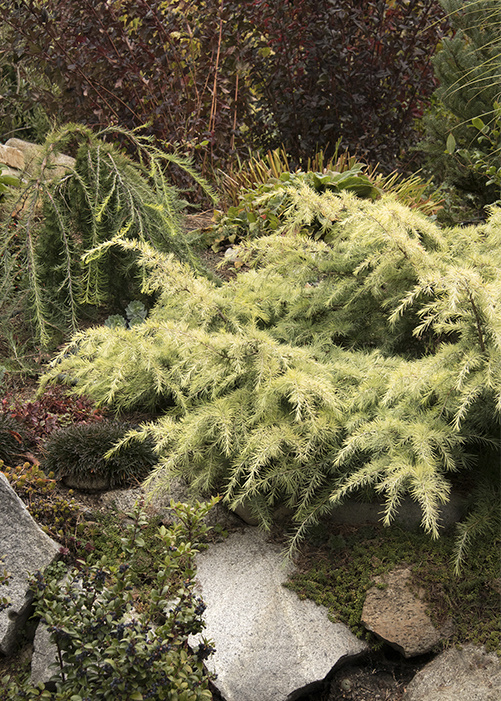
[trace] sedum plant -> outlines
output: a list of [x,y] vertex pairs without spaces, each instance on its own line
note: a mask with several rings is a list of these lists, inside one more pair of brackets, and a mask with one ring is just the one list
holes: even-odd
[[140,531],[146,525],[146,518],[140,507],[136,507],[126,534],[122,541],[122,562],[113,562],[104,555],[99,563],[90,566],[80,563],[80,567],[71,569],[63,582],[48,580],[39,572],[34,578],[34,588],[37,595],[36,614],[48,628],[57,653],[49,688],[25,686],[21,688],[8,678],[2,680],[11,698],[62,701],[112,700],[139,701],[151,698],[168,701],[209,701],[208,677],[202,662],[214,651],[209,642],[203,638],[198,646],[188,647],[189,635],[201,633],[204,627],[202,616],[206,606],[195,592],[195,556],[208,529],[202,520],[217,500],[203,504],[170,504],[178,518],[177,523],[168,528],[161,526],[157,534],[164,548],[164,554],[154,573],[148,608],[140,612],[134,609],[133,586],[130,563],[145,547]]
[[[270,236],[253,239],[240,249],[253,267],[219,288],[175,259],[139,242],[121,240],[122,248],[138,252],[148,272],[145,290],[159,297],[145,322],[128,330],[95,328],[77,335],[55,360],[41,384],[56,380],[61,370],[76,381],[75,390],[118,409],[145,406],[163,413],[158,419],[129,434],[125,443],[153,437],[160,457],[155,477],[185,476],[202,492],[219,490],[229,505],[247,502],[264,527],[270,527],[275,507],[285,503],[292,511],[292,545],[296,546],[307,530],[347,496],[372,488],[384,500],[384,523],[389,524],[406,494],[421,506],[423,529],[435,537],[440,531],[439,511],[459,473],[475,480],[488,473],[498,447],[501,400],[500,249],[501,210],[495,208],[483,226],[445,229],[387,195],[374,202],[355,197],[352,193],[318,193],[305,183],[295,194],[281,227]],[[313,220],[321,222],[321,237],[317,241],[306,233]]]
[[133,325],[143,323],[143,322],[147,315],[148,311],[142,302],[138,300],[132,300],[127,306],[125,310],[125,317],[119,314],[110,315],[104,322],[105,325],[114,328],[118,327],[125,328],[129,328]]

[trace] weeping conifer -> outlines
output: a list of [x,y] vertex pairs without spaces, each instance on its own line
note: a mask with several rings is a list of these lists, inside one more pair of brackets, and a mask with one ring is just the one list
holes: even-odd
[[[321,198],[307,188],[299,194],[301,206],[290,212],[290,220],[274,235],[249,242],[245,254],[252,269],[220,287],[198,275],[190,267],[140,241],[118,239],[88,252],[88,258],[98,258],[110,245],[138,254],[147,272],[144,291],[158,293],[158,301],[145,323],[127,330],[98,327],[77,335],[56,359],[44,382],[54,381],[62,372],[76,382],[75,390],[118,409],[145,406],[161,413],[159,419],[130,434],[126,440],[155,439],[160,459],[155,476],[166,480],[180,474],[202,491],[220,491],[231,506],[246,502],[265,528],[271,524],[275,507],[284,503],[293,510],[292,546],[297,544],[309,528],[346,497],[368,487],[381,495],[385,504],[385,523],[390,523],[404,495],[410,495],[421,507],[423,528],[433,536],[439,535],[439,507],[449,498],[452,476],[462,469],[480,476],[486,467],[485,456],[498,450],[501,397],[501,245],[501,210],[495,209],[486,225],[442,230],[435,223],[387,195],[374,203],[328,193]],[[329,243],[313,240],[301,231],[310,216],[329,220]]]
[[[117,248],[109,248],[104,255],[83,265],[82,254],[115,236],[149,242],[161,251],[170,252],[194,266],[200,265],[187,243],[181,226],[184,203],[176,189],[167,181],[166,166],[172,163],[183,169],[213,197],[211,190],[184,156],[158,150],[147,137],[115,127],[96,133],[84,126],[70,124],[52,133],[44,144],[32,175],[28,177],[22,190],[10,200],[16,224],[14,231],[9,216],[0,231],[0,255],[10,262],[1,287],[13,297],[19,270],[25,270],[22,289],[29,295],[29,309],[37,337],[43,345],[48,345],[56,330],[76,329],[80,311],[84,305],[100,305],[122,299],[133,299],[139,290],[134,254],[117,253]],[[54,173],[51,156],[62,152],[72,152],[76,155],[74,167],[67,167],[62,174]],[[134,161],[116,141],[117,137],[133,146],[138,159]]]

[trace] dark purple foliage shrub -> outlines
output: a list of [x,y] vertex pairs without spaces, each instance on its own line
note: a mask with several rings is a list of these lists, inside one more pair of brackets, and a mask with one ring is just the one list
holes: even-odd
[[223,166],[235,152],[245,153],[247,148],[268,148],[283,144],[295,161],[311,155],[317,147],[333,150],[337,141],[363,158],[392,168],[415,141],[414,122],[435,86],[430,61],[444,31],[443,11],[436,0],[286,0],[282,2],[213,0],[174,0],[168,3],[157,0],[54,0],[50,4],[29,0],[22,3],[1,3],[4,22],[12,29],[11,39],[3,49],[4,56],[21,65],[35,65],[44,71],[55,90],[34,89],[29,98],[38,100],[61,121],[79,121],[93,125],[118,124],[132,128],[146,123],[150,132],[164,142],[179,143],[204,166]]
[[335,2],[327,0],[293,0],[281,3],[254,0],[252,10],[263,34],[261,45],[256,45],[253,63],[260,105],[254,130],[263,142],[272,147],[284,144],[293,157],[310,156],[318,146],[325,147],[329,156],[340,138],[342,147],[368,161],[392,168],[415,141],[414,123],[435,87],[431,59],[446,27],[443,11],[436,0],[346,0]]

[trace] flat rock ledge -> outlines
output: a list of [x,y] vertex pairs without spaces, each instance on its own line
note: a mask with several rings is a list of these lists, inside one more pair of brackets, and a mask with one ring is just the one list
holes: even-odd
[[355,637],[345,625],[329,621],[326,609],[308,600],[300,600],[296,594],[282,586],[294,565],[284,561],[282,546],[267,541],[263,533],[253,528],[245,528],[232,534],[222,542],[211,545],[209,549],[197,556],[199,591],[207,607],[205,614],[206,628],[203,635],[214,642],[216,652],[208,661],[208,668],[217,675],[215,685],[226,701],[291,701],[317,682],[322,682],[341,657],[358,654],[367,648],[366,644]]
[[[176,522],[176,516],[169,502],[193,502],[188,486],[181,478],[173,481],[167,486],[153,483],[147,490],[142,487],[138,487],[127,489],[120,489],[108,491],[101,495],[100,503],[108,508],[113,507],[125,513],[131,513],[138,502],[142,502],[147,513],[153,513],[158,515],[167,522]],[[241,527],[243,521],[219,502],[203,519],[207,525],[213,527],[218,525],[224,528],[234,528]]]
[[427,607],[422,598],[422,592],[413,592],[409,586],[412,575],[410,568],[399,568],[374,579],[377,585],[368,590],[364,604],[362,615],[362,622],[365,627],[396,649],[407,658],[423,654],[429,651],[441,641],[448,638],[453,632],[452,622],[447,622],[442,626],[437,628],[426,611]]
[[1,590],[2,595],[7,597],[12,605],[0,613],[0,654],[7,656],[13,653],[18,637],[21,633],[29,616],[33,597],[28,578],[38,570],[43,571],[58,555],[60,546],[43,532],[32,518],[24,504],[11,487],[5,476],[0,472],[0,555],[4,560],[4,566],[10,576],[10,580]]
[[462,649],[450,648],[439,655],[419,672],[415,676],[408,686],[402,701],[499,701],[501,697],[501,661],[496,653],[487,653],[484,648],[466,644]]

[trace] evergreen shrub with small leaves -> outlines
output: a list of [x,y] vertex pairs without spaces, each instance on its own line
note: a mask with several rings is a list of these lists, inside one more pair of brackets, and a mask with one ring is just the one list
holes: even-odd
[[[147,271],[145,290],[159,297],[145,322],[128,330],[99,327],[77,334],[56,359],[41,384],[56,380],[62,369],[77,381],[74,390],[118,409],[143,406],[163,411],[160,418],[127,435],[124,445],[152,436],[160,457],[155,476],[183,475],[204,493],[219,489],[230,506],[247,503],[264,527],[270,527],[275,507],[284,503],[293,510],[293,547],[306,531],[346,497],[371,487],[384,501],[384,522],[389,525],[405,494],[420,504],[423,530],[436,537],[440,530],[440,506],[449,499],[452,483],[461,474],[479,483],[484,475],[494,490],[498,490],[499,473],[492,469],[498,455],[501,401],[501,257],[501,209],[492,208],[490,219],[481,226],[441,229],[433,220],[386,195],[373,202],[355,197],[352,193],[318,193],[306,183],[291,191],[291,204],[275,234],[250,240],[239,249],[252,268],[220,286],[195,274],[186,265],[139,242],[121,240],[122,249],[139,254]],[[306,233],[314,220],[321,222],[319,241]],[[483,525],[494,534],[492,520]]]
[[169,527],[161,526],[157,535],[163,547],[163,555],[154,572],[148,609],[140,612],[134,608],[134,579],[129,563],[146,547],[141,533],[147,522],[145,514],[138,505],[132,515],[132,521],[122,542],[121,561],[116,562],[104,555],[97,564],[73,568],[62,582],[36,574],[32,585],[37,595],[36,614],[46,625],[57,651],[54,669],[48,688],[19,685],[9,677],[1,680],[10,698],[61,701],[77,700],[138,701],[149,699],[172,701],[210,701],[211,694],[208,688],[209,676],[202,663],[214,652],[210,642],[202,637],[197,646],[188,646],[188,636],[202,633],[204,627],[203,614],[206,606],[195,592],[195,555],[200,550],[208,528],[202,520],[218,499],[203,504],[170,504],[178,518],[176,524]]
[[452,213],[465,219],[465,208],[472,215],[485,217],[485,206],[499,199],[499,186],[492,177],[498,172],[500,156],[499,129],[499,105],[501,101],[501,42],[500,38],[501,4],[498,0],[439,0],[454,30],[453,36],[445,37],[432,61],[435,75],[439,83],[431,104],[422,121],[425,137],[420,145],[426,155],[429,170],[446,191],[457,192]]
[[[501,203],[501,103],[494,102],[494,114],[489,126],[479,117],[474,118],[469,125],[472,129],[476,131],[478,143],[471,147],[457,150],[457,155],[465,159],[473,171],[486,177],[485,188],[497,187],[499,196],[497,204]],[[450,133],[447,142],[447,150],[451,155],[455,154],[457,145],[454,135]]]

